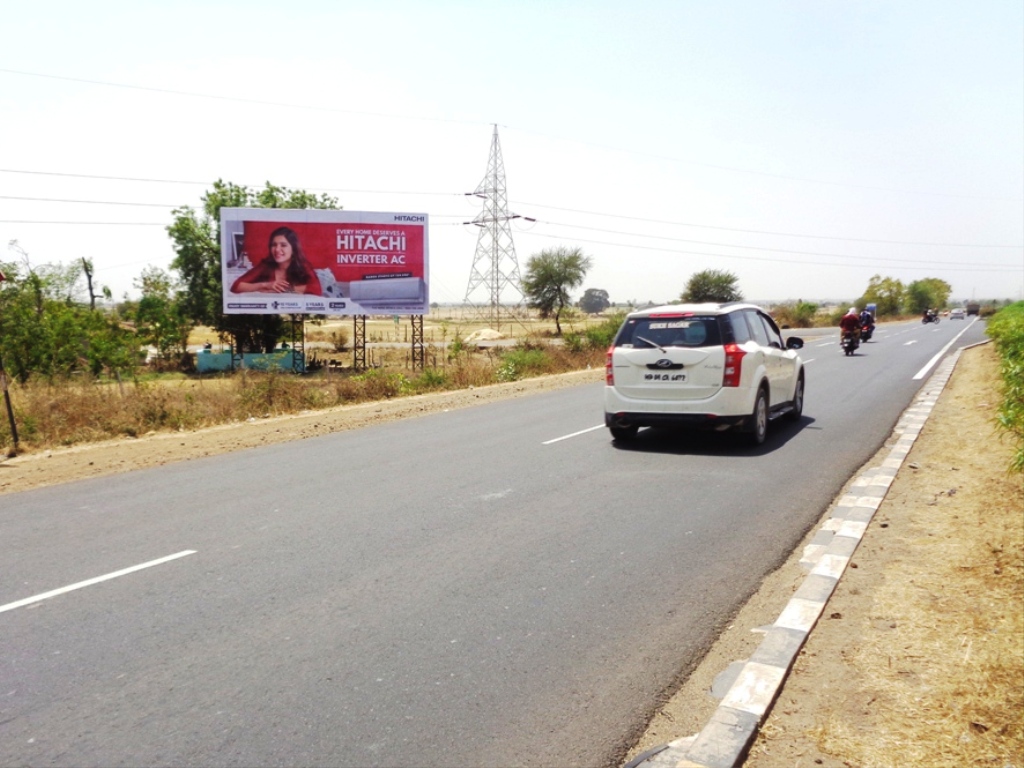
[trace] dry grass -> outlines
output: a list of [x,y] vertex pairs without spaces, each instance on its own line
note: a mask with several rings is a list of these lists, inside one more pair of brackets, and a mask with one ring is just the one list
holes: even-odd
[[990,348],[973,353],[974,364],[955,373],[965,379],[937,409],[938,420],[924,431],[929,438],[912,457],[920,471],[912,471],[904,491],[909,516],[903,537],[887,545],[898,548],[875,596],[859,644],[847,650],[846,668],[858,682],[845,707],[838,708],[816,730],[818,745],[824,754],[843,756],[847,765],[874,767],[1024,766],[1024,484],[1020,475],[1007,472],[1013,447],[996,432],[991,416],[995,395],[996,360]]
[[[203,376],[166,375],[119,383],[78,378],[56,382],[38,381],[11,385],[21,453],[159,432],[193,430],[211,426],[437,391],[456,390],[603,365],[604,349],[570,350],[563,346],[525,340],[514,346],[481,350],[468,346],[455,351],[431,343],[426,346],[426,370],[411,370],[410,349],[386,347],[368,349],[368,370],[356,371],[351,368],[351,353],[347,355],[348,369],[325,368],[304,376],[283,372],[238,371],[234,373]],[[6,418],[0,424],[0,445],[13,445]]]
[[[493,325],[473,311],[459,307],[433,309],[423,320],[424,342],[440,344],[453,340],[457,334],[464,339],[475,331],[492,328],[508,339],[548,338],[555,332],[555,321],[530,315],[511,321],[506,320]],[[408,317],[400,317],[397,325],[391,317],[371,316],[366,319],[366,339],[372,343],[411,343],[411,328]],[[308,320],[305,325],[306,342],[331,342],[333,334],[340,331],[351,341],[354,323],[352,318],[332,318],[321,321]],[[606,315],[591,315],[575,314],[561,320],[563,333],[577,332],[605,321]],[[197,327],[190,336],[189,343],[197,346],[206,343],[218,344],[222,341],[210,327]]]
[[[861,676],[861,689],[872,692],[865,704],[883,727],[866,732],[837,716],[822,725],[817,736],[823,752],[843,755],[855,766],[1021,766],[1024,737],[1024,522],[1019,480],[1006,476],[1001,486],[991,488],[991,505],[950,519],[939,515],[914,545],[905,565],[893,569],[876,601],[872,621],[890,626],[893,636],[875,632],[852,661]],[[920,561],[935,563],[931,572],[921,572]]]
[[1020,474],[1008,472],[1015,447],[996,427],[995,414],[999,400],[999,361],[992,345],[966,350],[824,612],[797,660],[745,763],[749,768],[962,768],[978,766],[1024,768],[1024,485]]

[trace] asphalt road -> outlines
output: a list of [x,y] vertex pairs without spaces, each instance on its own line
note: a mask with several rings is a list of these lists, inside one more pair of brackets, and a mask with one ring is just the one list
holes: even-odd
[[643,431],[627,448],[612,443],[603,425],[599,384],[154,469],[2,497],[0,516],[0,765],[521,766],[610,765],[645,722],[665,687],[693,666],[734,612],[818,519],[844,483],[879,447],[941,353],[983,339],[980,322],[884,325],[854,358],[841,355],[835,335],[806,335],[807,398],[800,424],[774,423],[765,446],[753,449],[734,436]]

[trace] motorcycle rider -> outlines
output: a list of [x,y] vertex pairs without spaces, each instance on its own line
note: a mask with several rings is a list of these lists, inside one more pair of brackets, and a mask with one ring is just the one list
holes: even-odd
[[860,320],[860,327],[862,331],[866,331],[870,334],[873,330],[874,324],[874,318],[871,312],[866,307],[860,314],[859,318]]
[[857,311],[856,307],[850,307],[847,313],[841,318],[840,322],[841,340],[847,333],[851,334],[859,341],[861,323],[860,316]]

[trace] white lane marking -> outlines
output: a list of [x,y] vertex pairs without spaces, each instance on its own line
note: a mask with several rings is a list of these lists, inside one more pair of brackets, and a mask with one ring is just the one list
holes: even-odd
[[933,366],[945,355],[948,350],[968,329],[971,325],[967,324],[964,329],[951,340],[914,376],[912,380],[919,380],[924,378]]
[[816,359],[812,358],[810,359],[802,360],[803,364],[808,364],[814,361]]
[[73,584],[1,606],[0,613],[35,603],[76,590],[161,564],[196,553],[193,549],[181,552],[90,579]]
[[918,343],[918,340],[914,339],[904,343],[904,346],[908,346],[911,345]]
[[486,501],[494,500],[503,498],[508,495],[512,493],[512,489],[511,488],[500,491],[489,493],[480,496],[480,499]]
[[542,442],[542,445],[549,445],[564,440],[588,433],[602,428],[606,425],[602,424],[597,426],[586,429],[546,441]]

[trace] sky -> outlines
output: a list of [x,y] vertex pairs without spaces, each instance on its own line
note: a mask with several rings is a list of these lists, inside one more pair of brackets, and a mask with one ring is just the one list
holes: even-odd
[[90,258],[96,284],[109,287],[115,298],[139,295],[135,283],[148,267],[168,269],[175,253],[166,231],[175,207],[200,207],[202,194],[218,179],[257,188],[266,183],[333,196],[344,210],[429,214],[430,302],[462,303],[476,256],[481,199],[469,196],[484,179],[497,126],[518,266],[524,273],[531,255],[556,247],[580,248],[593,262],[581,287],[607,290],[613,302],[675,301],[693,273],[712,268],[733,273],[745,298],[757,301],[853,301],[876,274],[904,281],[939,278],[951,284],[953,300],[1024,299],[1024,3],[1019,0],[869,0],[577,1],[349,0],[55,1],[0,0],[5,42],[0,51],[0,262],[63,264]]

